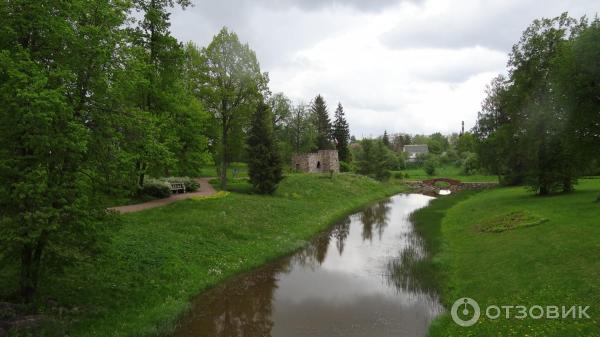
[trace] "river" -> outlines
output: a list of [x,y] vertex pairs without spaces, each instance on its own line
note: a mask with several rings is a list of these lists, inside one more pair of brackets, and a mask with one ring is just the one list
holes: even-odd
[[426,254],[421,238],[416,234],[409,217],[412,212],[427,205],[432,197],[416,194],[400,194],[375,204],[347,217],[325,232],[317,236],[306,248],[257,270],[234,278],[198,296],[193,302],[191,312],[181,321],[174,337],[288,337],[378,337],[425,336],[430,323],[443,309],[436,293],[412,274],[410,266]]

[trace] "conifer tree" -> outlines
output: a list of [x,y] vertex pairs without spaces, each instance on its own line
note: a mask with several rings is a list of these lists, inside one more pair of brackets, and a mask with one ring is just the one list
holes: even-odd
[[250,180],[255,190],[261,194],[272,194],[276,189],[278,184],[282,179],[282,165],[276,145],[273,133],[272,115],[267,105],[263,103],[260,103],[252,117],[251,125],[247,141],[249,153],[249,160],[248,164]]
[[382,141],[383,145],[384,145],[389,148],[391,147],[391,144],[387,130],[384,130],[384,133],[382,137]]
[[343,107],[339,102],[338,106],[335,112],[335,118],[333,128],[333,137],[335,141],[338,152],[339,160],[345,162],[350,162],[350,154],[348,146],[350,139],[350,134],[348,122],[346,121],[344,112]]
[[328,113],[327,106],[324,99],[321,95],[317,95],[312,105],[311,110],[313,115],[315,126],[317,130],[317,146],[318,150],[324,150],[333,148],[332,143],[332,133],[331,122]]

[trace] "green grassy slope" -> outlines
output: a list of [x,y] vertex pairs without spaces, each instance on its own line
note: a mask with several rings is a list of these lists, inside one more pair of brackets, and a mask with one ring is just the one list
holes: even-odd
[[456,179],[465,182],[498,182],[498,176],[477,174],[471,175],[464,175],[459,167],[453,166],[444,166],[436,168],[436,174],[432,176],[427,175],[423,168],[419,168],[409,169],[402,171],[409,175],[408,180],[425,180],[435,178],[447,178]]
[[70,336],[140,336],[157,335],[171,329],[177,318],[187,307],[190,297],[235,274],[257,267],[268,261],[301,247],[316,233],[326,228],[335,220],[360,206],[400,191],[403,187],[399,185],[385,185],[365,177],[347,174],[336,175],[333,180],[325,176],[296,174],[286,177],[275,196],[263,196],[232,193],[225,197],[202,200],[186,200],[163,207],[124,216],[124,226],[116,233],[108,251],[92,263],[68,270],[64,277],[53,276],[44,283],[48,285],[41,291],[68,308],[74,308],[67,317],[71,320]]
[[[557,306],[590,305],[588,312],[592,319],[575,320],[571,319],[500,319],[493,320],[483,317],[476,325],[466,328],[458,327],[447,314],[437,320],[430,329],[430,336],[558,336],[600,336],[600,227],[600,204],[594,202],[600,189],[600,180],[582,180],[575,193],[548,197],[535,197],[522,188],[502,188],[478,193],[450,208],[441,221],[441,250],[435,258],[438,265],[442,267],[442,294],[446,307],[450,308],[453,302],[462,297],[470,297],[476,300],[482,308],[492,305]],[[481,232],[477,228],[488,219],[496,219],[515,212],[526,212],[548,220],[534,226],[517,228],[497,233]]]

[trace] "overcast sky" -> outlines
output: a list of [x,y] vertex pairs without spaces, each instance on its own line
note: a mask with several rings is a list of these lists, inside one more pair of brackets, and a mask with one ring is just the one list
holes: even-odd
[[185,10],[176,9],[172,16],[172,33],[182,41],[192,41],[201,46],[206,46],[221,27],[226,26],[233,30],[256,51],[262,69],[270,74],[272,92],[283,92],[295,102],[308,102],[320,92],[329,104],[331,116],[338,101],[344,106],[353,134],[360,138],[381,135],[383,131],[412,133],[457,132],[463,119],[467,128],[473,127],[486,85],[497,74],[504,72],[509,49],[533,19],[541,17],[554,17],[565,11],[578,18],[583,15],[594,16],[600,8],[598,0],[313,0],[196,0],[194,6]]

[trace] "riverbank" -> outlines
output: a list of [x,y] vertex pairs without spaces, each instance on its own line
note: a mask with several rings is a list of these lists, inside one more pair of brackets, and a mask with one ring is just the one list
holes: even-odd
[[464,328],[456,325],[447,313],[432,323],[429,334],[433,337],[444,336],[600,336],[600,267],[598,238],[600,238],[600,205],[595,201],[600,189],[600,180],[581,180],[575,193],[548,197],[536,197],[522,187],[494,189],[471,195],[444,198],[434,201],[431,206],[416,213],[417,227],[425,235],[428,248],[435,252],[429,266],[439,282],[435,286],[440,290],[443,302],[448,310],[458,298],[467,297],[475,299],[483,310],[489,305],[553,306],[591,306],[587,312],[592,319],[515,319],[517,313],[514,308],[509,319],[504,319],[504,311],[499,319],[491,320],[484,315],[475,326]]
[[173,330],[178,318],[187,308],[192,297],[234,275],[254,268],[303,246],[317,233],[332,224],[335,220],[364,205],[402,191],[403,185],[382,184],[366,177],[348,174],[337,174],[330,180],[328,176],[295,174],[285,179],[274,196],[263,196],[238,193],[222,194],[223,197],[185,200],[161,207],[123,216],[124,223],[105,252],[92,261],[67,270],[63,276],[49,275],[41,291],[45,297],[60,304],[63,319],[68,322],[68,334],[74,336],[155,336]]

